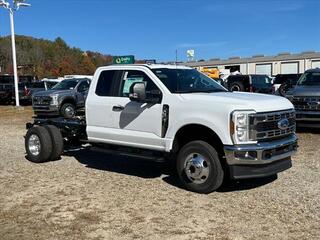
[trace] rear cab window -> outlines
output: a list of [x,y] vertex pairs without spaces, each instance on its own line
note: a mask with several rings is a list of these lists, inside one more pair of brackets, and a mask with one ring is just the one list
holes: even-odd
[[95,91],[96,95],[104,97],[107,96],[115,96],[114,87],[115,89],[116,80],[116,76],[119,71],[117,70],[105,70],[100,73]]
[[271,87],[272,85],[272,79],[266,75],[253,75],[252,78],[252,85],[255,87]]

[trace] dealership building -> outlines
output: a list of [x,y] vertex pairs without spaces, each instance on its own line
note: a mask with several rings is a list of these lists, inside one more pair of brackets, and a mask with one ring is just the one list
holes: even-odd
[[186,65],[199,69],[201,67],[224,69],[228,69],[232,72],[238,71],[244,74],[266,74],[270,76],[274,76],[278,74],[291,74],[302,73],[306,70],[319,67],[320,69],[320,52],[308,51],[297,54],[281,53],[275,56],[271,56],[257,55],[247,58],[233,57],[224,60],[218,59],[213,59],[206,61],[200,60],[186,63]]

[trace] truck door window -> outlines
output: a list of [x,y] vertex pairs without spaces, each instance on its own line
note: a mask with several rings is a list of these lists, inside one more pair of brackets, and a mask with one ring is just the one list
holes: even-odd
[[115,83],[116,79],[115,80],[115,75],[117,71],[113,70],[107,70],[109,71],[105,71],[101,72],[101,73],[98,80],[96,90],[96,94],[99,96],[115,96],[114,94],[113,87]]
[[252,85],[256,87],[268,87],[272,85],[271,83],[271,79],[268,76],[264,75],[254,75],[256,76],[252,76]]
[[120,89],[121,89],[120,93],[120,97],[129,97],[129,93],[131,85],[136,82],[145,82],[146,84],[146,92],[147,98],[150,97],[151,97],[153,91],[159,91],[159,89],[149,77],[143,72],[142,71],[128,70],[129,71],[124,71],[124,72]]
[[89,85],[87,81],[85,81],[81,83],[80,84],[78,88],[79,93],[80,92],[84,92],[88,90],[89,89]]

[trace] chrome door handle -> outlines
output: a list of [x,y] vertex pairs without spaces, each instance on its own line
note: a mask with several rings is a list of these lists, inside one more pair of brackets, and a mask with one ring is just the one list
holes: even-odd
[[116,105],[118,106],[113,106],[112,110],[115,111],[120,111],[124,110],[125,107],[120,105]]

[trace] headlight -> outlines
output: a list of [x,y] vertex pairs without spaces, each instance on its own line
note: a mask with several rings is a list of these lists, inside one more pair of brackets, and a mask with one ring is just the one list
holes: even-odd
[[58,105],[58,95],[52,95],[51,97],[52,101],[51,99],[51,105]]
[[234,144],[248,144],[257,143],[254,141],[250,140],[249,131],[250,133],[250,127],[249,118],[250,114],[254,114],[256,112],[254,111],[236,111],[232,113],[230,124],[230,133],[232,137]]
[[285,97],[291,102],[293,102],[293,97],[294,99],[293,95],[286,95]]

